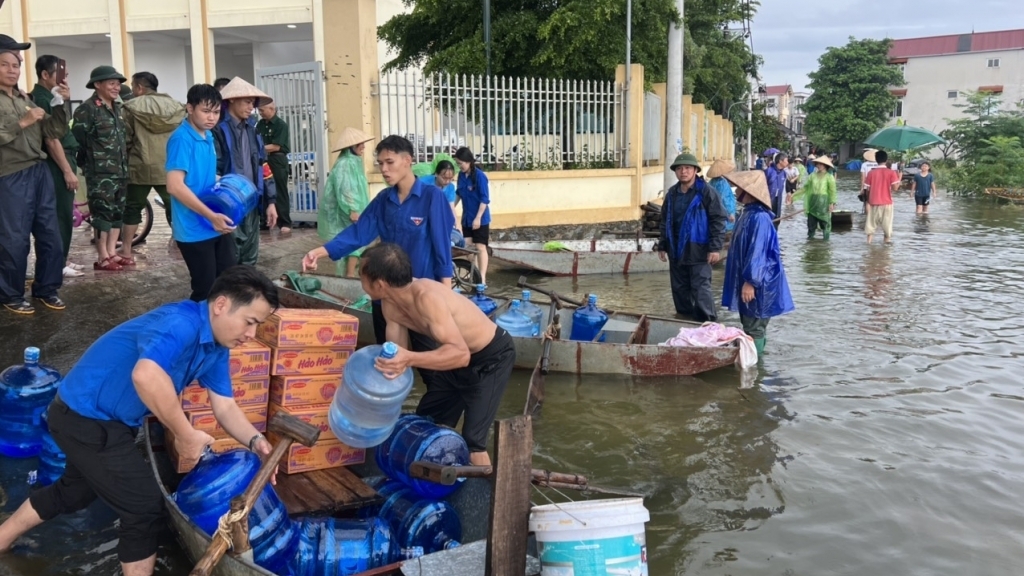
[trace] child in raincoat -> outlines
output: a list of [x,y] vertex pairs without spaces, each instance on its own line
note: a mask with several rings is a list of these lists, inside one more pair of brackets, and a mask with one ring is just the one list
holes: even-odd
[[824,155],[812,161],[816,169],[808,178],[802,189],[796,196],[803,196],[804,202],[804,209],[807,215],[807,231],[808,239],[814,238],[818,229],[822,229],[824,239],[829,240],[832,226],[831,215],[837,201],[837,190],[835,177],[831,171],[833,167],[829,158]]
[[771,200],[764,172],[754,170],[727,174],[725,178],[736,187],[737,200],[745,206],[735,226],[727,260],[723,290],[722,305],[739,313],[743,329],[754,341],[759,357],[763,355],[766,343],[766,329],[770,318],[795,310],[782,262],[777,233],[773,223]]
[[[366,178],[362,156],[366,143],[373,138],[353,128],[345,128],[332,151],[341,151],[327,179],[318,213],[318,235],[325,241],[329,241],[346,228],[356,222],[369,203],[368,183]],[[362,249],[352,252],[348,257],[337,262],[336,274],[340,276],[357,277],[356,270]]]

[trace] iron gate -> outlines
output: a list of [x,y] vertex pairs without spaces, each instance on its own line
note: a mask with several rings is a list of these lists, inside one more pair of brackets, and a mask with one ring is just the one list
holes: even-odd
[[277,105],[277,114],[289,125],[290,149],[288,156],[290,166],[288,187],[291,203],[291,218],[297,222],[315,222],[317,218],[317,206],[322,185],[326,182],[327,158],[325,142],[326,136],[324,97],[324,80],[321,62],[310,62],[262,69],[257,70],[257,87],[272,97]]

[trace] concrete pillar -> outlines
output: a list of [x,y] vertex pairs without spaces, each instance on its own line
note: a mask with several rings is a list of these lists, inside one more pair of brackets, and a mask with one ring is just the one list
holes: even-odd
[[[12,28],[15,39],[21,42],[32,42],[28,32],[29,12],[29,5],[28,0],[14,0],[7,3],[11,6],[12,14]],[[36,51],[34,47],[23,52],[22,56],[24,60],[21,70],[21,77],[20,82],[27,93],[32,89],[36,81],[34,69],[35,55]]]
[[692,95],[684,95],[682,99],[681,130],[683,146],[691,153],[695,153],[695,142],[691,131],[693,109],[692,108]]
[[124,0],[107,0],[109,29],[111,53],[110,64],[128,78],[134,72],[134,50],[133,41],[127,32]]
[[189,10],[192,68],[194,84],[207,83],[212,84],[216,77],[214,45],[213,33],[209,28],[207,14],[207,0],[189,0]]
[[[631,178],[631,205],[636,213],[632,217],[639,217],[638,209],[642,202],[643,190],[643,151],[644,129],[644,67],[640,64],[632,64],[628,100],[629,108],[626,112],[630,119],[629,123],[624,122],[620,124],[625,130],[625,125],[629,124],[629,132],[626,136],[628,145],[627,150],[626,166],[633,169],[634,173]],[[625,65],[619,65],[616,70],[616,83],[621,84],[625,82]]]
[[652,85],[652,92],[659,97],[661,103],[659,133],[659,162],[662,166],[672,161],[665,158],[666,145],[665,141],[666,127],[666,110],[667,104],[666,93],[667,83],[657,83]]
[[[314,41],[316,56],[323,59],[326,81],[327,145],[330,150],[343,129],[350,126],[374,136],[376,141],[380,140],[378,99],[374,95],[378,78],[376,0],[321,1],[318,9],[322,11],[319,31],[314,23]],[[364,164],[368,171],[373,170],[374,154],[363,154]],[[368,150],[376,144],[370,142]]]
[[704,128],[705,108],[703,104],[691,104],[691,118],[696,128],[692,151],[699,161],[702,161],[704,157]]

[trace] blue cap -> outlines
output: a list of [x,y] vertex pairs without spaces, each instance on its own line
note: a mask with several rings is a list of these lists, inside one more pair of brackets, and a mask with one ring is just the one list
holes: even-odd
[[40,349],[36,347],[27,347],[24,352],[24,362],[32,364],[38,363],[40,356]]
[[393,358],[397,355],[398,347],[395,343],[388,341],[383,344],[379,356],[388,359]]
[[595,305],[596,305],[597,301],[597,295],[593,294],[589,294],[588,297],[588,304]]
[[520,301],[518,300],[513,299],[510,304],[510,310],[517,310],[520,306]]
[[481,293],[485,291],[486,287],[486,285],[482,283],[476,285],[476,290]]
[[529,300],[531,296],[531,292],[529,289],[526,289],[522,290],[522,296],[523,300]]

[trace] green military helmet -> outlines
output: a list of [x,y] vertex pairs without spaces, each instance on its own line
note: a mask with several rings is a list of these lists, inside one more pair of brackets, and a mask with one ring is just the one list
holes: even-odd
[[95,89],[95,83],[107,80],[116,79],[123,83],[128,80],[122,75],[112,66],[103,65],[105,66],[99,66],[93,69],[90,75],[90,78],[86,86],[87,89]]
[[675,159],[669,168],[674,171],[678,166],[690,166],[695,167],[698,173],[702,170],[701,166],[698,161],[695,155],[691,153],[680,153]]
[[127,84],[122,84],[120,90],[119,97],[121,98],[122,102],[126,102],[134,97],[131,87]]

